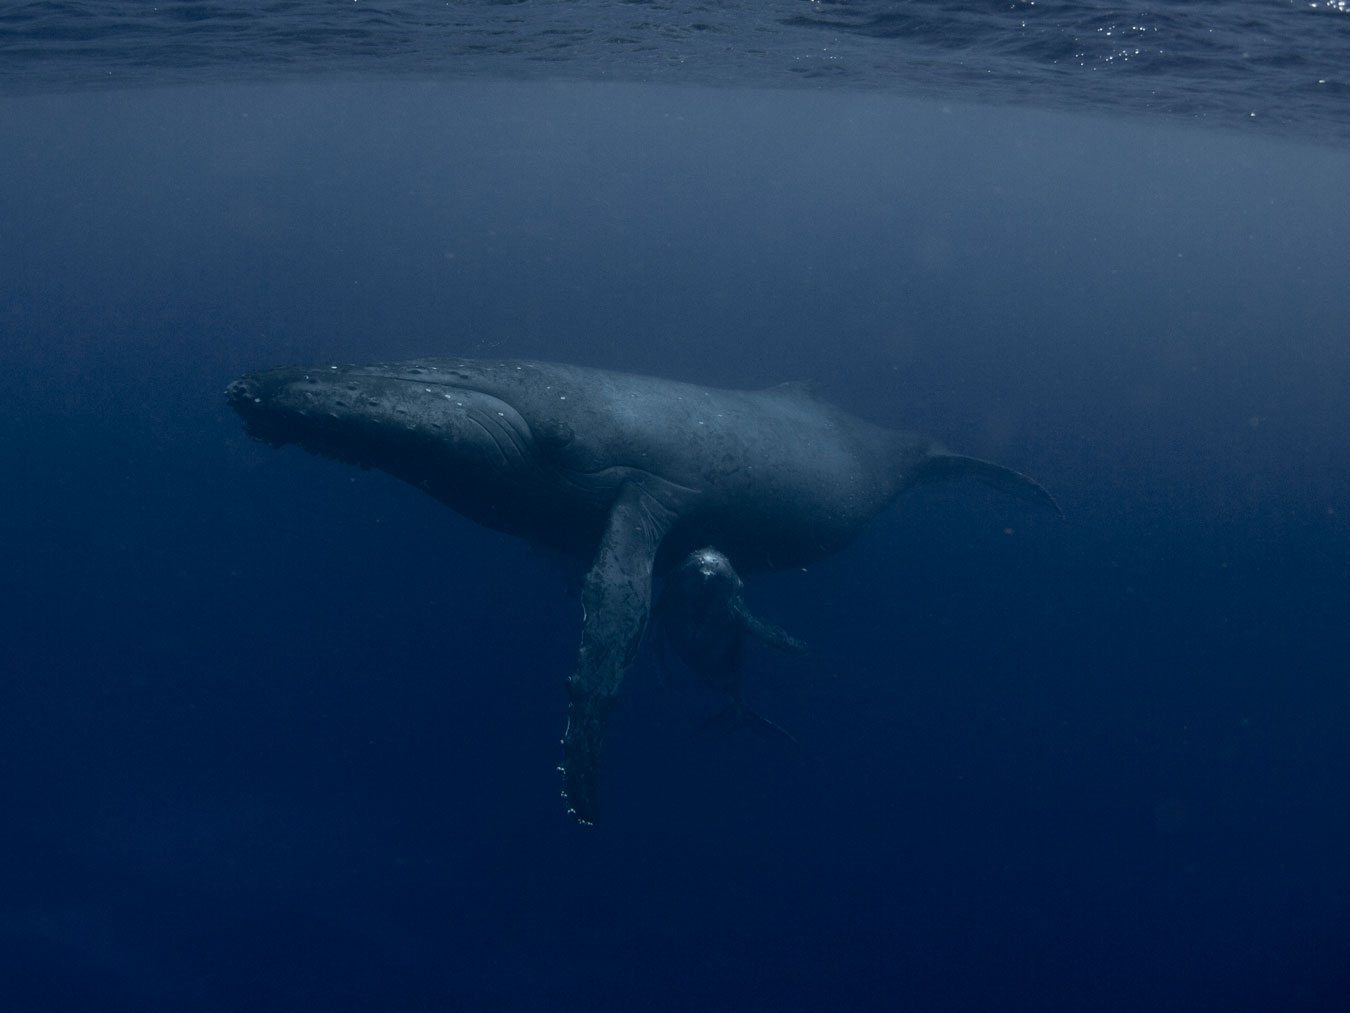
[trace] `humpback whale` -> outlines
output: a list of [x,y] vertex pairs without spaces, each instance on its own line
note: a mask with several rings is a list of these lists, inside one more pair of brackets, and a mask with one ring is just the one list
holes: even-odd
[[742,693],[743,661],[746,642],[752,637],[767,645],[789,653],[806,653],[807,646],[775,625],[751,614],[744,597],[744,583],[725,554],[710,546],[695,551],[664,578],[662,592],[654,610],[661,646],[669,645],[676,655],[710,687],[731,697],[730,706],[695,729],[693,737],[699,740],[748,727],[797,745],[797,739],[781,727],[746,707]]
[[568,705],[562,757],[563,793],[570,812],[581,824],[595,821],[600,748],[613,702],[643,637],[651,609],[653,578],[701,546],[716,545],[746,571],[803,565],[849,545],[879,511],[910,487],[931,481],[970,476],[1059,512],[1054,498],[1033,479],[997,464],[953,454],[919,434],[888,430],[853,416],[794,383],[753,391],[718,389],[664,379],[540,361],[425,358],[387,363],[279,368],[247,374],[229,385],[225,395],[251,436],[277,447],[293,444],[340,461],[383,470],[422,489],[471,520],[580,558],[590,565],[582,585],[583,624],[574,667],[567,681]]

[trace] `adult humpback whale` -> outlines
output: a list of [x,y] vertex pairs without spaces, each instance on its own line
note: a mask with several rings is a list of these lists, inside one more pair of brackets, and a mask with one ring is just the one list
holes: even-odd
[[900,493],[918,483],[967,475],[1059,510],[1049,493],[1029,477],[990,462],[950,454],[928,438],[871,425],[791,384],[755,391],[722,390],[662,379],[544,362],[429,358],[382,364],[288,367],[247,374],[225,391],[250,435],[278,447],[290,443],[352,464],[380,469],[415,485],[474,521],[590,560],[582,591],[584,617],[581,642],[568,686],[569,706],[562,767],[564,796],[578,821],[594,822],[599,751],[610,708],[648,624],[653,576],[701,546],[715,545],[746,571],[800,565],[839,550],[858,536],[870,519]]

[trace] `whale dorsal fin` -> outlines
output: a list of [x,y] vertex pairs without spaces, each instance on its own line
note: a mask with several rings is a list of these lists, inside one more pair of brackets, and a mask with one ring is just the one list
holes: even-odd
[[763,393],[801,400],[818,401],[822,400],[818,392],[818,385],[813,381],[801,381],[795,380],[780,383],[763,389]]

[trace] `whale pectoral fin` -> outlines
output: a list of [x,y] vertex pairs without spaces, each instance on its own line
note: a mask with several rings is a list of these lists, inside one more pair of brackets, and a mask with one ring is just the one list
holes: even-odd
[[779,627],[755,616],[748,611],[743,602],[739,601],[733,605],[734,611],[746,631],[766,645],[788,653],[803,654],[810,650],[805,643],[795,638]]
[[652,572],[657,550],[677,513],[636,482],[628,482],[617,496],[595,560],[583,583],[584,620],[581,643],[573,671],[568,680],[568,722],[563,744],[563,794],[571,814],[582,824],[594,823],[596,808],[596,781],[601,743],[612,703],[641,643],[651,610]]
[[707,742],[730,735],[742,729],[749,729],[767,737],[787,743],[798,748],[802,743],[782,727],[758,714],[738,701],[734,701],[727,709],[701,723],[690,734],[691,741],[698,743]]
[[910,481],[917,483],[967,477],[974,478],[1002,492],[1050,507],[1063,519],[1064,512],[1052,495],[1034,479],[1014,470],[985,460],[947,453],[937,453],[926,457],[912,472]]

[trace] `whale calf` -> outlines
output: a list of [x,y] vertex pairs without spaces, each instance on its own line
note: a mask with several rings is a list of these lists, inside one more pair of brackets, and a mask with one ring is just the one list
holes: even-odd
[[600,748],[613,701],[640,645],[651,611],[653,578],[702,546],[715,545],[745,572],[802,565],[842,549],[860,535],[871,518],[907,489],[924,482],[970,476],[1059,512],[1055,499],[1030,477],[986,461],[952,454],[927,437],[872,425],[792,384],[751,391],[719,389],[671,380],[540,361],[425,358],[397,362],[287,367],[249,373],[229,385],[225,395],[251,436],[277,447],[290,444],[348,463],[380,469],[416,486],[473,521],[580,558],[590,565],[582,586],[582,638],[568,683],[568,709],[561,768],[568,811],[582,824],[595,821]]
[[654,610],[661,647],[669,646],[685,665],[711,688],[730,696],[730,706],[695,729],[693,739],[700,740],[749,727],[797,745],[796,737],[746,706],[743,699],[743,664],[746,645],[751,639],[785,652],[805,654],[807,646],[777,626],[751,613],[744,597],[744,583],[725,554],[710,546],[694,551],[666,576]]

